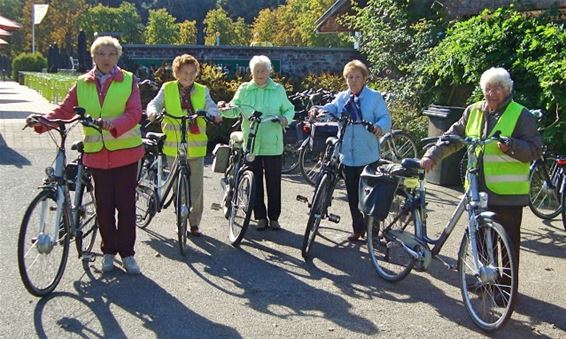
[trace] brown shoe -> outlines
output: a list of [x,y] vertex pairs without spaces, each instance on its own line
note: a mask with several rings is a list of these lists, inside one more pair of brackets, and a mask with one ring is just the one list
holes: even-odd
[[199,227],[197,226],[191,226],[190,229],[189,234],[196,237],[200,237],[204,234],[199,230]]
[[347,241],[353,242],[362,241],[364,237],[365,234],[363,233],[355,233],[355,232],[347,238],[349,240]]

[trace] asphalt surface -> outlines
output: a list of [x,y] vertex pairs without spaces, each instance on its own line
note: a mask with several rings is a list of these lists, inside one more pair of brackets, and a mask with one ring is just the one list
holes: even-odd
[[[23,120],[30,112],[45,113],[54,107],[33,91],[12,82],[0,82],[0,198],[2,234],[0,238],[0,338],[50,337],[55,338],[137,337],[245,338],[288,337],[292,338],[425,337],[479,337],[486,336],[471,321],[463,306],[456,272],[448,270],[435,260],[428,272],[413,272],[404,280],[396,284],[386,283],[377,276],[369,260],[365,243],[350,244],[346,241],[351,222],[343,186],[336,191],[332,211],[343,219],[339,224],[324,223],[312,251],[313,260],[306,262],[301,258],[300,249],[307,217],[307,206],[295,200],[297,194],[312,196],[312,189],[297,175],[283,176],[283,210],[280,220],[283,230],[259,232],[251,225],[240,249],[233,248],[227,240],[227,222],[220,212],[207,208],[222,197],[218,174],[212,172],[209,163],[205,169],[205,212],[202,224],[204,237],[189,240],[190,249],[187,257],[181,257],[177,248],[174,215],[170,208],[155,217],[148,229],[137,232],[136,256],[144,274],[130,277],[118,268],[111,274],[102,274],[100,256],[92,263],[84,263],[77,259],[73,247],[62,281],[51,296],[41,299],[34,297],[26,291],[19,277],[16,253],[19,226],[25,210],[35,194],[43,176],[43,169],[52,163],[55,149],[48,135],[37,135],[30,130],[22,130]],[[566,337],[566,294],[563,280],[566,275],[566,236],[560,220],[540,221],[526,207],[524,211],[518,303],[511,319],[495,337]],[[461,193],[455,189],[428,185],[429,235],[438,235]],[[444,260],[454,265],[463,230],[462,221],[439,254]],[[77,128],[71,140],[81,138]]]

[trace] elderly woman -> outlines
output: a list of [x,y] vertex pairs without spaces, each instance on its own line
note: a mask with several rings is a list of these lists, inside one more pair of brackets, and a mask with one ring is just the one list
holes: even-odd
[[[102,240],[101,246],[103,254],[102,272],[113,271],[115,254],[120,254],[126,272],[132,274],[140,274],[140,269],[134,258],[134,246],[136,237],[135,214],[135,193],[137,182],[137,170],[138,162],[144,155],[139,124],[142,111],[137,81],[131,73],[116,66],[123,50],[117,39],[106,36],[96,38],[91,47],[91,53],[95,66],[92,70],[79,78],[59,107],[47,114],[48,118],[71,119],[74,115],[73,106],[82,106],[90,116],[97,118],[102,128],[102,134],[91,128],[84,128],[85,139],[84,144],[84,164],[90,168],[94,179],[97,217]],[[45,132],[45,127],[35,126],[36,132]]]
[[[528,204],[529,181],[528,176],[530,162],[539,158],[542,151],[542,141],[536,127],[536,120],[525,107],[513,101],[512,96],[513,82],[508,72],[502,68],[490,68],[481,75],[480,84],[485,100],[473,104],[467,107],[460,119],[451,126],[445,134],[450,134],[462,136],[474,136],[484,138],[491,135],[496,131],[501,131],[501,135],[506,138],[507,142],[488,145],[485,150],[484,157],[480,161],[479,187],[481,191],[488,192],[488,210],[496,213],[495,220],[501,224],[511,239],[518,273],[520,242],[520,230],[523,206]],[[421,161],[421,166],[429,171],[438,161],[460,149],[461,145],[449,145],[437,144],[426,152]],[[491,158],[498,157],[498,162],[486,161],[487,157]]]
[[361,213],[358,208],[359,181],[361,173],[366,165],[376,162],[380,158],[379,143],[379,137],[391,129],[391,118],[382,95],[377,91],[366,87],[369,71],[365,64],[358,60],[353,60],[346,64],[343,71],[343,75],[347,85],[348,90],[339,93],[332,102],[323,106],[313,107],[309,113],[312,117],[322,111],[328,112],[332,116],[338,118],[342,112],[348,112],[354,120],[363,120],[373,123],[375,130],[371,133],[361,125],[351,125],[346,128],[341,153],[344,169],[346,188],[352,220],[353,233],[348,237],[348,241],[357,241],[365,236],[365,224]]
[[[245,141],[249,132],[249,123],[248,119],[254,111],[262,112],[264,116],[278,116],[281,123],[263,123],[259,125],[253,152],[257,157],[252,165],[257,180],[256,185],[257,189],[256,202],[254,209],[254,213],[257,224],[258,230],[264,230],[269,227],[276,230],[281,228],[278,220],[281,212],[281,174],[282,162],[281,155],[283,151],[283,129],[294,116],[294,107],[289,101],[283,86],[274,82],[270,77],[272,67],[270,59],[265,56],[254,56],[251,60],[249,66],[251,71],[252,81],[241,84],[230,104],[223,102],[218,103],[222,115],[226,117],[237,117],[241,114],[244,118],[242,124]],[[263,177],[265,173],[268,205],[267,211],[264,199],[264,192]]]
[[[170,114],[177,116],[194,114],[198,110],[205,109],[209,116],[214,117],[216,122],[220,122],[221,118],[216,105],[212,99],[207,87],[194,81],[199,73],[199,62],[192,56],[188,54],[183,54],[174,59],[172,67],[175,80],[164,83],[156,96],[147,106],[148,119],[153,121],[158,113],[164,109]],[[204,158],[206,154],[208,138],[206,132],[206,120],[202,117],[198,117],[194,123],[188,126],[187,142],[188,146],[188,164],[191,171],[190,181],[191,205],[191,210],[189,215],[190,235],[201,237],[202,233],[199,228],[203,212],[203,184]],[[181,136],[178,132],[180,128],[180,121],[164,118],[163,130],[167,136],[163,151],[168,156],[168,163],[172,164],[176,155]]]

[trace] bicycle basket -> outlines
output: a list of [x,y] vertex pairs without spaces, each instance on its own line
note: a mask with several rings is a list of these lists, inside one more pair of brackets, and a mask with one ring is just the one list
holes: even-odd
[[217,144],[214,149],[212,153],[214,157],[212,166],[215,173],[225,173],[228,166],[230,154],[230,147],[227,145]]
[[71,162],[73,163],[68,163],[65,168],[65,177],[67,181],[67,185],[68,185],[70,191],[74,191],[75,189],[75,181],[77,176],[78,170],[78,164],[75,162]]
[[338,135],[339,127],[339,122],[316,122],[311,125],[311,149],[316,153],[323,151],[326,147],[326,141],[328,137],[335,137]]
[[359,189],[359,210],[365,215],[370,215],[379,220],[383,220],[388,215],[395,193],[400,181],[400,177],[390,174],[401,165],[397,164],[390,164],[378,166],[373,164],[366,166],[360,176]]

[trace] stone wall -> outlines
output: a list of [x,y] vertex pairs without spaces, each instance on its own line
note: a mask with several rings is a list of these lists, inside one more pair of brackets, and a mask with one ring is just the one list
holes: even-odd
[[[466,0],[446,0],[444,1],[439,1],[447,10],[451,18],[452,17],[458,17],[474,15],[481,12],[486,8],[495,9],[501,7],[506,7],[518,1],[514,0],[472,0],[474,1]],[[521,10],[538,10],[551,8],[554,6],[561,8],[566,8],[566,0],[522,0],[518,8]]]
[[363,60],[363,56],[356,49],[338,48],[310,48],[288,47],[259,47],[237,46],[205,46],[187,45],[183,46],[171,45],[153,45],[127,44],[123,46],[124,56],[129,63],[141,65],[161,65],[163,61],[171,62],[175,56],[185,53],[193,55],[202,63],[210,63],[224,65],[232,71],[237,67],[239,71],[248,72],[248,62],[255,55],[266,55],[272,60],[275,70],[287,77],[302,77],[310,73],[317,74],[324,72],[342,73],[343,67],[347,62],[356,59]]

